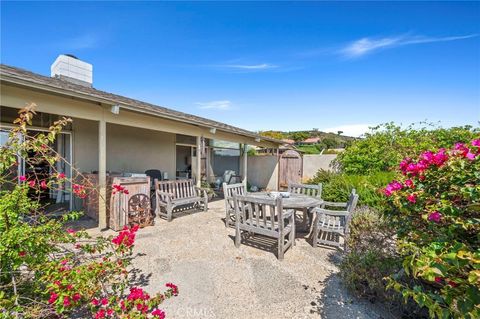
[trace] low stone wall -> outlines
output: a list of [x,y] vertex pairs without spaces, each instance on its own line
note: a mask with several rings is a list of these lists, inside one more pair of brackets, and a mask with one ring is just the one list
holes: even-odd
[[316,174],[318,170],[322,169],[330,171],[333,170],[330,166],[331,162],[338,156],[335,154],[323,154],[319,155],[303,155],[303,174],[302,179],[307,180],[311,178]]
[[250,184],[258,187],[262,189],[272,190],[276,190],[278,186],[278,159],[276,155],[261,155],[257,156],[249,156],[247,166],[247,180]]

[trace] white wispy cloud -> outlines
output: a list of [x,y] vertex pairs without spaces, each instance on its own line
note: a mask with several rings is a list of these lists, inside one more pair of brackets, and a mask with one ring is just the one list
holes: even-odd
[[354,137],[358,137],[365,133],[369,131],[369,127],[373,126],[370,124],[346,124],[348,125],[343,125],[327,128],[321,129],[321,131],[334,133],[338,133],[339,131],[343,131],[342,135],[352,136]]
[[197,102],[196,105],[197,105],[202,109],[208,109],[223,110],[227,110],[231,109],[232,105],[232,102],[228,100],[215,100],[217,101],[201,102]]
[[85,49],[94,48],[101,44],[101,38],[98,34],[94,34],[90,33],[89,34],[85,34],[81,35],[68,39],[64,42],[64,46],[68,49],[74,50]]
[[261,63],[263,64],[228,64],[220,65],[221,67],[237,69],[250,70],[262,70],[278,68],[278,66],[273,64],[265,63]]
[[441,37],[431,37],[420,35],[401,35],[388,37],[378,38],[367,37],[359,39],[350,43],[338,51],[338,53],[345,57],[352,58],[360,57],[382,49],[386,49],[409,45],[439,42],[456,41],[475,37],[479,34],[468,34],[470,35]]

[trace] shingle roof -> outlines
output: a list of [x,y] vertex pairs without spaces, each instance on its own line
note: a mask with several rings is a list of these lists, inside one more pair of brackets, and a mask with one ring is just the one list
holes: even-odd
[[118,104],[130,107],[129,108],[143,112],[147,112],[152,115],[167,118],[201,126],[215,128],[224,131],[268,141],[280,144],[284,143],[278,140],[261,136],[253,132],[223,123],[156,105],[115,94],[99,90],[94,88],[72,83],[58,78],[54,78],[40,75],[27,70],[2,64],[0,64],[0,81],[5,82],[9,82],[29,86],[40,86],[45,89],[50,90],[60,90],[62,94],[78,96],[79,95],[88,100],[102,101],[106,103]]

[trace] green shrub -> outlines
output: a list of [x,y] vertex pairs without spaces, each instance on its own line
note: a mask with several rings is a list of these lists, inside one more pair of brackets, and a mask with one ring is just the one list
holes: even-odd
[[313,184],[323,183],[323,189],[322,196],[326,201],[345,202],[354,187],[359,195],[359,204],[363,205],[367,205],[373,208],[380,209],[385,205],[385,198],[379,190],[387,185],[394,175],[392,172],[379,172],[368,175],[352,175],[340,174],[323,170],[319,170],[313,178],[306,183]]
[[349,230],[350,232],[346,242],[347,253],[344,257],[340,266],[342,278],[347,287],[354,291],[358,296],[367,298],[371,300],[376,299],[387,300],[391,297],[386,294],[386,283],[382,278],[396,272],[401,268],[401,262],[396,252],[394,238],[395,231],[390,226],[382,217],[381,214],[365,206],[363,206],[356,211],[350,223]]
[[419,318],[424,317],[424,313],[416,304],[411,302],[407,304],[402,303],[402,295],[395,291],[387,289],[387,282],[384,278],[394,274],[399,274],[402,268],[401,259],[396,250],[395,231],[381,213],[371,209],[365,205],[356,210],[349,227],[349,234],[346,239],[346,252],[340,264],[340,276],[345,286],[357,296],[373,302],[380,302],[392,312],[405,318]]
[[416,129],[411,126],[404,129],[392,123],[388,123],[372,128],[370,132],[365,134],[364,138],[356,140],[339,155],[336,160],[337,164],[344,173],[351,174],[368,174],[379,171],[389,171],[393,170],[403,157],[413,157],[418,156],[424,149],[434,149],[444,147],[448,147],[454,143],[459,142],[467,142],[474,138],[475,134],[478,134],[480,129],[469,126],[448,128],[447,129],[430,126]]
[[427,308],[431,317],[448,318],[480,318],[480,137],[467,144],[458,143],[452,150],[439,149],[436,153],[429,151],[421,153],[417,161],[405,158],[400,165],[401,174],[384,189],[390,208],[386,212],[386,216],[397,231],[398,245],[403,261],[404,272],[413,280],[409,283],[404,283],[394,275],[390,277],[389,286],[402,293],[405,299],[413,299],[419,306]]

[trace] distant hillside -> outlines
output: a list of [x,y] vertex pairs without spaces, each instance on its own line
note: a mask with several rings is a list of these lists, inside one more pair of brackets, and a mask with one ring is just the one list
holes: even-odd
[[[291,131],[287,132],[281,131],[260,131],[259,134],[263,136],[269,137],[282,140],[294,140],[297,149],[307,154],[318,154],[323,150],[340,148],[344,148],[352,142],[356,138],[354,137],[342,135],[343,132],[331,133],[324,132],[313,129],[314,130],[300,131]],[[314,140],[318,137],[318,141]]]

